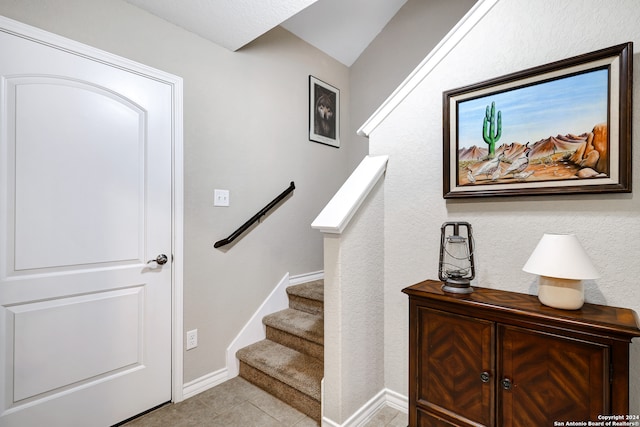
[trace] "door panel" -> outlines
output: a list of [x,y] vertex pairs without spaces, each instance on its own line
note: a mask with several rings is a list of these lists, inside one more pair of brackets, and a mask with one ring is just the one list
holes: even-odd
[[502,377],[511,381],[510,390],[500,387],[501,417],[503,426],[550,425],[559,420],[596,420],[598,415],[609,414],[609,355],[607,346],[509,326],[500,326],[500,331],[502,348],[499,348]]
[[[493,425],[494,413],[494,402],[492,397],[494,390],[493,366],[494,326],[492,322],[477,319],[420,307],[418,311],[418,322],[419,326],[417,350],[419,355],[417,375],[420,379],[417,398],[418,403],[438,415],[451,417],[459,423],[470,424]],[[480,379],[483,372],[489,373],[489,380],[484,382]]]
[[[18,401],[58,390],[99,376],[118,374],[122,369],[142,366],[142,350],[139,345],[143,322],[144,293],[142,286],[127,289],[18,305],[7,309],[13,324],[14,353],[14,399]],[[67,335],[82,337],[82,345],[78,347],[67,346]],[[51,369],[50,361],[56,361],[56,369]]]
[[160,79],[145,76],[145,70],[110,64],[98,50],[95,58],[15,34],[0,28],[0,209],[0,425],[101,426],[114,424],[171,399],[171,318],[172,262],[161,266],[147,262],[162,253],[172,257],[172,189],[173,87]]
[[8,135],[15,155],[15,182],[8,185],[15,188],[15,205],[9,208],[15,211],[15,271],[34,269],[133,260],[142,261],[143,219],[144,182],[145,116],[140,109],[115,95],[93,86],[61,78],[7,78],[7,92],[14,105],[15,116],[8,119],[16,123],[15,133]]

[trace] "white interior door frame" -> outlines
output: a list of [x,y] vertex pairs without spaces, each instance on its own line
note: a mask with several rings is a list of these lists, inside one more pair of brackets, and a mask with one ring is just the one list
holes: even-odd
[[173,265],[172,292],[172,402],[179,402],[183,400],[183,255],[183,187],[184,181],[183,158],[183,79],[179,77],[130,60],[16,21],[0,15],[0,27],[6,31],[15,35],[66,50],[93,60],[107,63],[162,82],[172,87],[173,104],[172,109],[172,151],[172,243]]

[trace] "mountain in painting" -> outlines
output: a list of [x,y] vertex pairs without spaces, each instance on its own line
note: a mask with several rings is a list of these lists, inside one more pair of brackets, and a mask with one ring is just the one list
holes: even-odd
[[530,159],[542,158],[551,156],[559,152],[576,152],[580,147],[586,143],[587,139],[587,133],[580,136],[570,135],[559,135],[555,137],[551,136],[548,138],[538,141],[531,145],[531,149]]
[[488,154],[488,149],[484,148],[480,148],[474,145],[475,146],[460,149],[458,153],[458,157],[459,161],[478,161],[484,159]]
[[521,144],[517,142],[514,142],[510,144],[504,144],[496,149],[496,155],[498,156],[504,153],[504,158],[509,162],[520,157],[524,155],[527,145],[525,144]]
[[583,179],[607,177],[609,173],[608,128],[606,123],[595,125],[592,131],[579,135],[571,134],[551,136],[535,142],[514,142],[497,147],[493,158],[488,158],[488,149],[475,146],[458,150],[459,185],[470,185],[534,181],[559,181],[573,179]]

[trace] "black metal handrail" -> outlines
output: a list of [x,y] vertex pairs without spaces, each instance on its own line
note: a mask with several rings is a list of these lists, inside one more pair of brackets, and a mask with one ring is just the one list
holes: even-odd
[[214,248],[218,248],[222,246],[226,245],[234,241],[238,237],[242,234],[270,210],[274,207],[281,201],[290,193],[295,189],[295,185],[293,181],[292,181],[287,189],[279,195],[250,219],[246,222],[229,236],[214,243]]

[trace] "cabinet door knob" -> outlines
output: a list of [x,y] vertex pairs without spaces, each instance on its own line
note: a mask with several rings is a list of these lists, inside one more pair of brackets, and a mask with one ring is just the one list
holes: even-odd
[[488,383],[490,380],[490,373],[486,371],[480,374],[480,378],[483,383]]
[[510,379],[506,378],[504,378],[503,380],[502,378],[501,384],[504,390],[510,390],[512,387],[512,383]]

